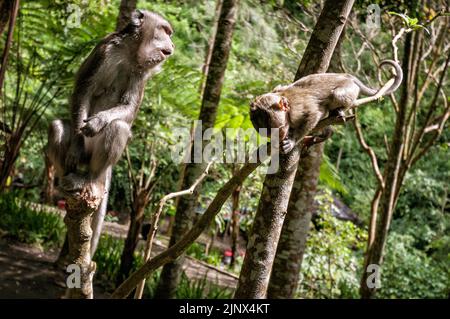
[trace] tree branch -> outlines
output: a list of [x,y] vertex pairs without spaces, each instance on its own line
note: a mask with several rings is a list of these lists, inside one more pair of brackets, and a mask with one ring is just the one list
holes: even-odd
[[[221,188],[202,216],[192,228],[176,243],[163,252],[148,261],[135,272],[118,287],[112,295],[112,298],[126,298],[131,292],[143,279],[148,277],[152,272],[163,265],[176,259],[193,243],[210,224],[219,212],[225,202],[231,195],[235,188],[239,186],[243,181],[267,159],[271,155],[264,155],[261,157],[257,157],[257,163],[245,163],[240,170],[224,185]],[[256,151],[258,155],[264,147],[270,150],[270,144],[259,146]]]
[[[146,262],[150,259],[154,239],[158,228],[157,225],[164,206],[167,201],[176,197],[192,194],[200,182],[208,175],[209,169],[214,162],[209,162],[205,170],[192,185],[189,189],[184,190],[172,193],[166,195],[160,200],[159,204],[155,213],[152,217],[149,235],[147,239],[144,257],[144,262]],[[137,299],[141,299],[143,292],[145,284],[145,277],[139,284],[136,290],[134,298]]]
[[374,151],[367,143],[364,138],[361,128],[355,114],[354,128],[355,127],[357,138],[361,146],[368,154],[371,160],[372,166],[376,177],[378,181],[381,188],[382,189],[384,189],[385,185],[384,184],[384,180],[379,167],[378,162],[376,155]]

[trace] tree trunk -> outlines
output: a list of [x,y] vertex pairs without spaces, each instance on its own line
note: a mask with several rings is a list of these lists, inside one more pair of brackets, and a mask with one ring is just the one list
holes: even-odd
[[46,153],[44,154],[45,168],[45,179],[44,184],[43,195],[44,203],[49,205],[53,205],[54,188],[55,178],[55,167],[53,166]]
[[143,205],[136,205],[139,206],[132,209],[130,216],[130,224],[125,242],[123,251],[121,256],[121,260],[120,267],[116,281],[118,287],[129,275],[132,269],[134,258],[134,252],[137,246],[139,239],[140,230],[142,226],[144,219],[144,212],[145,204]]
[[360,285],[360,291],[361,297],[366,299],[374,297],[377,289],[377,285],[369,285],[369,277],[372,273],[367,271],[369,265],[376,265],[380,268],[383,261],[383,254],[395,204],[396,199],[397,187],[400,187],[402,182],[399,178],[399,174],[404,145],[404,134],[406,127],[406,119],[409,95],[411,95],[411,86],[409,85],[412,55],[415,53],[411,48],[413,44],[412,33],[406,35],[404,50],[404,57],[402,67],[404,74],[404,80],[395,127],[388,157],[385,167],[384,174],[385,188],[381,190],[381,195],[377,192],[375,196],[379,196],[378,209],[377,215],[379,220],[376,221],[375,237],[371,238],[372,244],[368,246]]
[[11,9],[13,4],[13,0],[0,0],[0,36],[2,36],[4,30],[9,20],[9,17],[11,13]]
[[[278,174],[267,175],[265,181],[252,232],[249,239],[247,250],[240,276],[235,298],[262,298],[266,297],[270,274],[276,251],[277,246],[287,209],[289,198],[298,164],[299,155],[298,148],[290,154],[280,156],[280,168]],[[326,2],[304,54],[295,78],[296,80],[311,73],[324,72],[328,69],[331,57],[354,1],[335,2],[330,0]]]
[[239,199],[241,190],[241,186],[238,186],[232,195],[232,205],[231,228],[231,234],[232,244],[231,246],[232,254],[230,266],[233,266],[236,260],[236,257],[238,253],[238,249],[239,227],[239,221],[240,217],[239,204]]
[[4,80],[8,59],[10,48],[12,44],[15,24],[19,9],[20,1],[21,0],[15,0],[13,6],[11,11],[10,9],[10,17],[9,22],[8,33],[3,53],[2,58],[2,60],[0,70],[0,96],[1,96]]
[[91,223],[92,232],[93,230],[91,241],[91,257],[94,257],[101,235],[104,221],[107,211],[108,200],[112,177],[112,169],[111,165],[105,172],[105,180],[104,187],[105,191],[103,195],[103,199],[101,203],[97,212],[93,215]]
[[178,242],[148,261],[121,284],[112,295],[112,298],[126,298],[131,292],[142,280],[146,278],[154,271],[161,266],[173,261],[179,257],[187,248],[195,242],[199,237],[211,224],[216,216],[220,211],[226,201],[231,195],[235,188],[242,184],[245,179],[261,165],[261,163],[267,160],[268,156],[259,152],[266,147],[265,145],[257,149],[256,153],[261,155],[256,163],[245,163],[234,176],[221,187],[203,214],[196,223]]
[[214,17],[213,28],[210,38],[208,42],[208,46],[205,59],[205,62],[202,68],[202,75],[200,80],[200,84],[199,91],[201,98],[203,95],[205,87],[205,83],[204,79],[207,75],[209,71],[209,67],[212,55],[212,52],[214,44],[218,26],[218,22],[220,15],[222,4],[222,0],[217,0],[216,4]]
[[[199,119],[202,121],[202,132],[208,128],[213,127],[215,121],[225,73],[232,42],[232,38],[236,17],[236,13],[238,0],[224,0],[221,10],[216,37],[215,38],[211,61],[205,87]],[[201,189],[201,183],[191,196],[183,197],[179,199],[178,203],[170,241],[170,246],[174,245],[192,226],[195,209]],[[156,292],[156,297],[166,299],[175,297],[176,288],[178,285],[182,269],[183,259],[183,255],[179,259],[164,266]],[[189,163],[186,166],[181,189],[188,189],[204,171],[205,164]],[[192,146],[192,154],[194,153],[194,147]]]
[[[289,202],[286,218],[284,222],[268,288],[268,297],[272,299],[277,298],[294,298],[298,285],[298,281],[307,241],[317,187],[324,148],[324,144],[320,143],[310,148],[301,158],[295,178],[293,189]],[[307,59],[303,58],[297,76],[303,76],[313,73],[322,73],[327,71],[329,65],[330,72],[339,72],[340,47],[343,37],[345,22],[351,10],[354,0],[341,2],[327,1],[323,10],[318,20],[305,53]],[[332,39],[326,43],[319,39]],[[306,71],[306,62],[310,68]],[[320,54],[316,52],[326,52],[326,54]],[[318,56],[313,56],[315,51]]]
[[261,196],[248,242],[246,253],[241,271],[237,288],[235,294],[235,298],[240,299],[252,299],[265,298],[271,269],[279,237],[286,212],[289,198],[300,154],[299,148],[295,147],[292,151],[287,154],[280,154],[279,159],[279,167],[278,172],[266,175]]
[[121,30],[128,24],[130,20],[131,14],[136,8],[137,4],[137,0],[121,0],[120,9],[119,7],[119,12],[116,25],[116,31],[120,31]]
[[66,208],[67,212],[64,220],[66,224],[68,237],[69,251],[68,265],[75,265],[79,272],[76,271],[68,276],[68,283],[70,277],[79,275],[79,286],[68,286],[66,293],[66,298],[87,299],[93,299],[93,287],[92,280],[96,268],[95,264],[91,259],[91,248],[90,250],[92,232],[91,225],[91,219],[93,214],[101,203],[103,190],[103,185],[88,184],[82,191],[80,196],[76,198],[68,197],[66,200]]
[[56,267],[61,268],[65,267],[67,263],[67,261],[69,257],[69,240],[67,232],[64,241],[57,259],[54,264],[55,264]]
[[268,289],[268,298],[272,299],[279,298],[293,298],[297,290],[299,275],[304,254],[313,210],[313,204],[320,171],[320,166],[323,154],[324,144],[320,143],[310,148],[306,156],[302,157],[300,161],[289,203],[286,218],[284,222],[274,262]]

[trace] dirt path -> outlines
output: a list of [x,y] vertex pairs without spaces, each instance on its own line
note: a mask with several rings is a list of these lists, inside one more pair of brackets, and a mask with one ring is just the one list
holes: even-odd
[[[2,239],[0,241],[0,298],[10,299],[21,298],[47,299],[60,298],[64,295],[65,289],[64,283],[65,283],[64,273],[53,267],[53,262],[57,256],[57,252],[53,250],[44,252],[37,247],[32,246],[9,241]],[[96,297],[101,298],[107,297],[103,290],[95,286]]]
[[[189,279],[202,279],[206,276],[209,281],[219,286],[235,288],[238,280],[238,276],[225,270],[215,267],[197,259],[187,256],[183,268]],[[126,238],[127,226],[114,223],[104,222],[104,232],[105,232],[115,237],[122,238]],[[154,248],[152,251],[152,258],[167,248],[169,240],[167,236],[158,235],[156,242],[154,244]],[[145,246],[145,241],[141,239],[138,245]]]
[[[64,295],[65,289],[65,274],[53,266],[53,262],[57,259],[58,251],[53,249],[44,251],[37,247],[7,240],[1,237],[0,242],[0,298],[6,298],[10,299],[19,298],[32,298],[41,299],[60,298]],[[235,288],[238,280],[238,276],[229,272],[213,266],[188,256],[187,257],[183,269],[189,279],[202,279],[206,277],[210,282],[223,287]],[[127,226],[115,223],[105,222],[104,227],[104,232],[119,238],[125,238],[127,231]],[[159,237],[154,246],[154,254],[160,253],[167,247],[168,239],[166,236],[157,236]],[[94,286],[94,294],[96,298],[106,298],[109,296],[101,286]],[[57,214],[64,215],[64,211],[56,209],[49,209],[46,206],[46,210]],[[203,238],[199,241],[206,241],[208,238]],[[144,241],[140,240],[140,245],[144,245]]]

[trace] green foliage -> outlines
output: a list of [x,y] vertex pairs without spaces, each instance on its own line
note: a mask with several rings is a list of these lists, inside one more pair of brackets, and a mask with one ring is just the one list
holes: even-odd
[[[114,290],[117,277],[120,265],[120,260],[124,245],[124,240],[105,234],[101,236],[95,255],[93,259],[97,264],[96,278],[110,291]],[[149,278],[147,278],[144,293],[144,298],[153,298],[159,278],[160,271],[156,271],[151,274]],[[132,272],[136,271],[144,262],[143,253],[142,249],[137,249],[134,255],[134,259],[131,271]]]
[[[124,244],[123,240],[107,235],[102,235],[95,255],[93,259],[97,265],[96,277],[110,290],[115,289],[115,282],[119,269],[120,259]],[[206,298],[210,299],[227,298],[231,298],[233,292],[228,289],[221,287],[209,282],[206,277],[196,280],[191,280],[183,273],[181,281],[177,289],[177,298]],[[153,298],[159,279],[160,271],[155,271],[146,281],[146,286],[144,292],[144,298]],[[143,251],[138,249],[135,253],[132,272],[138,269],[143,263]],[[190,248],[189,254],[199,253],[203,254],[203,249],[200,245],[195,243]]]
[[436,263],[422,251],[413,248],[414,237],[407,235],[402,235],[395,233],[391,233],[388,239],[388,242],[385,259],[381,272],[381,285],[377,297],[380,298],[447,298],[450,291],[450,273],[448,267],[450,260],[450,255],[445,262]]
[[62,219],[59,215],[30,207],[18,193],[14,192],[5,193],[0,196],[0,229],[6,232],[7,236],[11,237],[23,243],[43,245],[44,247],[53,246],[53,247],[61,245],[65,235],[65,226]]
[[98,247],[93,258],[96,263],[97,267],[96,276],[100,277],[101,281],[105,283],[109,283],[109,286],[113,288],[119,271],[121,254],[123,250],[124,245],[124,241],[113,237],[109,235],[102,235],[99,241]]
[[322,163],[321,163],[319,179],[321,183],[328,186],[331,189],[341,193],[345,195],[348,194],[348,190],[342,182],[341,178],[338,173],[335,166],[329,160],[328,156],[324,155]]
[[361,266],[362,256],[363,249],[365,245],[365,232],[350,222],[343,222],[338,220],[331,215],[332,198],[329,193],[317,197],[320,203],[318,216],[315,222],[315,228],[311,229],[302,266],[299,290],[298,291],[299,296],[303,298],[358,298],[359,280],[358,272]]
[[222,255],[220,251],[216,249],[211,249],[207,255],[205,252],[205,246],[199,243],[194,243],[186,250],[186,254],[196,259],[201,260],[207,262],[207,263],[217,267],[221,265],[222,261]]
[[420,21],[416,18],[412,18],[405,14],[398,13],[394,12],[388,12],[389,14],[397,16],[401,18],[405,26],[412,31],[420,29],[424,29],[428,34],[430,34],[429,30],[423,25],[418,22]]
[[180,283],[177,288],[176,295],[176,299],[231,299],[233,294],[233,293],[230,289],[218,286],[209,282],[206,276],[200,279],[189,279],[183,271]]
[[190,247],[186,250],[186,254],[194,258],[199,259],[203,258],[205,249],[204,245],[197,243],[193,243],[193,244],[189,246]]

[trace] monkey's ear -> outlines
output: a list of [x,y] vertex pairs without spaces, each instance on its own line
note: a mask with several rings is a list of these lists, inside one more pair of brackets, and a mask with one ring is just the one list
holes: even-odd
[[289,102],[287,98],[283,97],[281,97],[278,103],[279,108],[284,111],[289,111],[290,107],[289,106]]
[[141,26],[143,21],[144,15],[144,14],[141,10],[137,9],[133,11],[131,15],[131,24],[137,27]]

